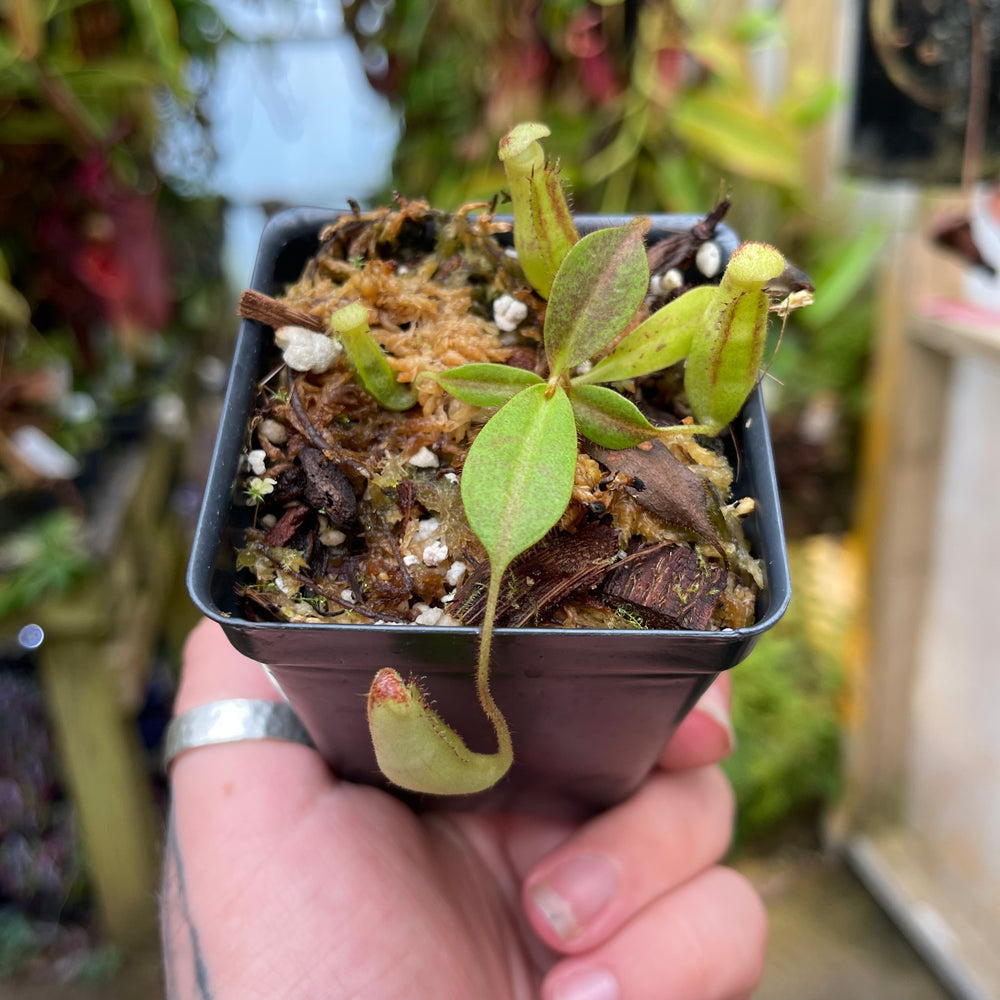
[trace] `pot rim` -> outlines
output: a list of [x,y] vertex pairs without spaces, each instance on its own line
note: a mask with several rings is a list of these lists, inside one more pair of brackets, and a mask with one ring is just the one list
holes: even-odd
[[[234,439],[242,442],[246,422],[242,396],[249,381],[255,381],[248,364],[239,364],[264,329],[263,324],[245,319],[241,321],[207,481],[195,529],[186,578],[188,593],[201,614],[225,627],[267,633],[294,629],[296,633],[367,634],[377,631],[404,629],[407,636],[479,635],[479,626],[431,626],[412,624],[355,624],[255,621],[221,610],[211,596],[211,578],[218,550],[224,545],[223,528],[229,517],[236,460],[228,452]],[[734,424],[742,422],[744,434],[755,424],[754,436],[764,444],[753,454],[759,483],[753,493],[775,497],[776,510],[755,512],[759,525],[767,524],[765,573],[768,608],[751,626],[722,630],[614,629],[538,627],[496,627],[494,637],[499,646],[512,637],[544,636],[572,641],[626,634],[632,643],[662,643],[665,638],[720,641],[752,640],[771,628],[785,613],[791,598],[789,566],[768,422],[759,381]],[[269,294],[276,293],[273,265],[277,254],[286,247],[289,228],[318,231],[346,210],[304,207],[285,210],[270,218],[262,233],[250,288]],[[650,213],[652,232],[684,231],[704,216]],[[578,214],[573,217],[583,231],[623,224],[640,213],[629,215]],[[730,227],[720,224],[716,234],[727,258],[739,241]],[[756,547],[760,549],[760,531],[756,523],[750,529]],[[750,454],[743,454],[740,461],[750,465]],[[227,483],[219,483],[224,468]],[[511,217],[495,216],[502,221]]]

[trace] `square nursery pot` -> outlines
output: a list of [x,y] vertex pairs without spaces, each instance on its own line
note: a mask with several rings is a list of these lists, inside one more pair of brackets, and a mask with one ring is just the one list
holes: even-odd
[[[644,780],[672,732],[719,673],[746,658],[762,633],[779,620],[790,600],[790,582],[768,425],[758,387],[734,425],[737,477],[732,495],[756,497],[758,509],[743,523],[754,554],[766,566],[767,588],[757,598],[755,625],[728,631],[616,630],[534,628],[496,629],[491,688],[514,737],[515,761],[510,773],[489,791],[470,796],[443,798],[392,791],[415,807],[534,812],[568,816],[583,816],[623,800]],[[346,779],[386,787],[375,761],[366,723],[365,699],[372,677],[382,666],[425,678],[438,710],[475,750],[493,752],[496,739],[476,700],[474,682],[478,629],[473,627],[347,625],[256,622],[243,617],[237,601],[234,549],[252,514],[233,502],[256,384],[269,372],[272,333],[257,321],[242,322],[224,408],[189,567],[188,587],[200,611],[220,624],[236,649],[265,665],[337,774]],[[298,278],[305,262],[317,250],[319,230],[340,213],[296,208],[277,215],[263,231],[252,288],[274,296]],[[649,238],[687,229],[698,219],[688,216],[655,216]],[[738,243],[732,231],[721,225],[715,235],[725,262]],[[576,220],[581,234],[626,220],[582,216]]]

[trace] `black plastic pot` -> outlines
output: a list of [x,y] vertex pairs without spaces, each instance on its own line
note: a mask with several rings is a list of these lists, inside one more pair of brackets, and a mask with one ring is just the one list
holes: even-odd
[[[536,629],[497,629],[493,646],[492,690],[514,734],[515,766],[496,787],[479,795],[445,799],[396,793],[416,806],[584,815],[624,799],[643,781],[673,730],[719,672],[738,664],[783,613],[790,598],[789,574],[767,421],[758,389],[733,427],[739,458],[735,494],[755,496],[759,508],[745,524],[754,552],[766,565],[768,587],[759,597],[754,626],[719,632]],[[476,700],[473,676],[479,630],[471,627],[446,627],[257,623],[243,617],[235,595],[234,544],[238,544],[249,515],[232,501],[257,380],[264,377],[272,333],[258,322],[242,322],[224,410],[189,567],[188,588],[198,608],[221,625],[235,648],[267,666],[335,772],[345,779],[384,786],[368,737],[364,698],[376,670],[391,665],[404,676],[425,676],[437,710],[479,751],[495,750],[494,735]],[[338,214],[328,210],[300,209],[278,214],[263,231],[252,288],[273,295],[298,278],[305,261],[317,250],[319,230]],[[689,228],[695,217],[656,216],[650,237]],[[580,233],[623,222],[615,217],[579,217]],[[738,242],[732,232],[721,226],[717,238],[726,260]]]

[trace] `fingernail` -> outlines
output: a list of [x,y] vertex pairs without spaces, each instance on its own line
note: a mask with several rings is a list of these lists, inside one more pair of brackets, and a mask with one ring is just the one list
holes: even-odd
[[694,707],[694,711],[698,711],[709,718],[721,728],[726,736],[730,750],[735,748],[736,740],[729,709],[728,700],[717,685],[713,685],[708,688]]
[[592,967],[577,970],[561,978],[547,989],[544,994],[545,1000],[618,1000],[620,993],[616,979],[608,970]]
[[529,896],[547,922],[561,939],[568,940],[576,935],[611,902],[619,887],[619,871],[610,859],[601,854],[587,853],[576,855],[552,869],[543,880],[529,887]]

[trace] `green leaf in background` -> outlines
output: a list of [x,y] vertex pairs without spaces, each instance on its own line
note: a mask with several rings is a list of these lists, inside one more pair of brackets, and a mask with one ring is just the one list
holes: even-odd
[[0,619],[38,600],[62,594],[93,566],[93,559],[83,542],[83,527],[81,519],[67,510],[59,509],[43,515],[19,531],[6,537],[0,547]]
[[664,209],[671,212],[696,214],[703,211],[705,207],[700,165],[694,158],[679,154],[669,154],[657,158],[653,175],[657,198]]
[[885,242],[886,234],[882,225],[873,224],[831,251],[818,269],[813,273],[813,284],[820,290],[810,308],[802,311],[796,320],[809,329],[818,329],[828,323],[845,308],[871,278]]
[[31,316],[31,307],[27,300],[10,282],[10,271],[4,254],[0,250],[0,322],[9,327],[15,328],[23,328],[29,324]]
[[799,187],[802,182],[802,161],[801,138],[780,119],[768,113],[749,97],[729,92],[704,92],[692,91],[681,94],[673,106],[671,120],[674,131],[696,151],[736,174],[790,188]]
[[544,344],[552,376],[556,376],[594,356],[628,325],[642,301],[648,288],[649,274],[643,237],[650,224],[649,218],[639,217],[625,226],[599,230],[581,239],[566,256],[554,282],[544,323]]
[[782,103],[783,112],[796,127],[803,129],[810,128],[819,124],[829,116],[844,97],[844,91],[838,83],[814,70],[810,73],[800,71],[793,82],[791,91]]
[[595,364],[588,372],[572,379],[573,386],[620,381],[657,371],[676,363],[687,355],[695,336],[702,330],[705,320],[705,311],[715,298],[716,286],[705,285],[694,288],[663,306],[627,335],[612,352]]
[[584,179],[588,186],[593,186],[607,179],[612,175],[633,163],[641,153],[642,137],[634,122],[626,119],[613,140],[587,160],[583,168]]
[[469,524],[488,552],[491,563],[491,577],[499,578],[512,559],[542,538],[564,513],[571,496],[577,458],[576,431],[572,408],[565,392],[559,387],[548,397],[549,387],[543,384],[528,387],[511,399],[485,425],[470,449],[461,475],[461,493]]
[[446,391],[457,398],[472,405],[488,407],[499,407],[527,386],[544,382],[541,378],[532,372],[507,365],[484,363],[470,363],[444,372],[428,374]]
[[568,393],[579,433],[603,447],[617,450],[632,447],[656,436],[656,430],[630,400],[611,389],[601,386],[572,386]]
[[413,387],[400,384],[395,371],[388,363],[382,350],[372,334],[367,321],[367,308],[358,301],[337,310],[330,316],[330,328],[340,339],[346,353],[362,384],[385,408],[396,411],[407,410],[415,404],[418,395]]
[[144,51],[161,67],[172,90],[179,95],[186,93],[187,88],[183,76],[183,52],[179,44],[177,16],[173,4],[168,0],[130,0],[130,6],[138,28]]
[[148,60],[118,56],[88,63],[85,67],[66,59],[66,68],[61,71],[62,78],[78,97],[91,99],[104,100],[118,92],[128,95],[129,91],[144,90],[160,86],[163,76],[162,71]]
[[8,0],[7,9],[8,29],[14,39],[18,58],[24,61],[34,60],[42,50],[45,42],[44,29],[40,16],[40,4],[35,0]]

